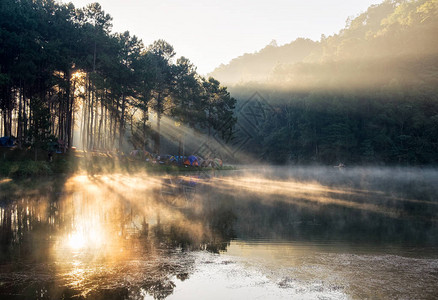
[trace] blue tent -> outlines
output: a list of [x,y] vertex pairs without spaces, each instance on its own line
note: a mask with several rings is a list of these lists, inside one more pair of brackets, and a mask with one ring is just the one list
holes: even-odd
[[1,137],[0,140],[0,146],[3,147],[13,147],[14,145],[14,140],[16,140],[12,137],[10,137],[4,136],[6,137]]
[[199,166],[199,162],[197,157],[193,155],[192,155],[188,157],[186,161],[184,161],[184,165],[197,166]]

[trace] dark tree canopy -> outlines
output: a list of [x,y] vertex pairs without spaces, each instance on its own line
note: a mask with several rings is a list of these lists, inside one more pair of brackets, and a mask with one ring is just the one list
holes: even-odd
[[[164,40],[158,40],[146,48],[141,40],[127,32],[121,33],[111,33],[112,17],[105,12],[99,3],[93,3],[77,10],[72,4],[64,4],[46,0],[4,0],[0,4],[0,136],[15,136],[19,147],[45,148],[49,141],[57,140],[68,149],[73,145],[73,139],[85,149],[114,149],[125,150],[131,148],[145,149],[152,143],[156,152],[160,153],[160,119],[165,115],[199,131],[204,130],[211,120],[207,118],[207,103],[214,95],[204,88],[205,80],[196,73],[196,68],[184,56],[174,61],[175,53],[174,48]],[[158,114],[158,128],[153,132],[149,118],[151,112]],[[226,107],[218,103],[217,110],[226,109],[232,115],[232,106]]]

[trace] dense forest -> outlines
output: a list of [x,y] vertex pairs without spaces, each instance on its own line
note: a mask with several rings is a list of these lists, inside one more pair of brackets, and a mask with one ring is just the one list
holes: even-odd
[[[438,0],[387,0],[354,17],[348,18],[344,29],[332,36],[321,36],[320,42],[301,38],[280,47],[274,41],[260,51],[239,57],[213,71],[207,80],[198,74],[194,65],[185,57],[176,58],[175,48],[161,39],[146,47],[141,40],[127,32],[113,33],[110,17],[97,2],[80,9],[50,0],[3,0],[0,4],[0,136],[14,136],[18,148],[48,148],[56,142],[64,152],[74,145],[85,150],[143,149],[160,154],[164,119],[173,126],[171,139],[181,155],[184,151],[184,136],[190,129],[237,143],[245,139],[238,122],[234,129],[241,105],[257,91],[266,101],[272,114],[256,127],[256,132],[239,150],[246,156],[278,163],[358,163],[437,164],[438,158]],[[229,86],[228,90],[218,80]]]
[[274,42],[258,52],[241,56],[213,71],[211,75],[228,85],[229,89],[238,100],[237,107],[258,91],[276,113],[260,125],[257,137],[242,149],[258,157],[280,163],[361,163],[434,164],[438,162],[438,0],[387,0],[354,17],[348,18],[344,29],[332,36],[321,36],[320,42],[301,38],[280,47]]
[[[98,3],[90,4],[84,8],[75,8],[72,3],[64,4],[49,0],[1,0],[0,5],[0,136],[14,137],[19,148],[46,148],[52,143],[59,143],[63,151],[67,151],[75,144],[86,150],[110,150],[145,149],[160,154],[160,120],[167,115],[182,129],[189,128],[208,133],[220,131],[221,136],[229,136],[235,120],[233,113],[235,101],[225,87],[213,78],[204,79],[196,71],[196,67],[185,57],[176,58],[174,48],[162,39],[145,48],[142,41],[128,32],[112,34],[112,19]],[[181,135],[176,138],[181,151]]]

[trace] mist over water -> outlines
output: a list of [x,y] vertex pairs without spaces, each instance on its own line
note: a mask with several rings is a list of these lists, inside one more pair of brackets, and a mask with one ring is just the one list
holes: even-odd
[[72,177],[29,181],[0,181],[0,214],[1,234],[0,295],[14,299],[48,299],[71,298],[110,299],[154,299],[233,298],[262,297],[273,299],[327,298],[332,299],[381,298],[430,298],[437,294],[438,246],[437,213],[438,171],[434,169],[406,168],[265,167],[252,166],[229,172],[204,171],[167,175],[137,174],[77,175]]

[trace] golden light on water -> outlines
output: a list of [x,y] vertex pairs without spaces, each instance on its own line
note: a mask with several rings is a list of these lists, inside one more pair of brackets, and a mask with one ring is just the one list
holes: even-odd
[[[223,251],[223,240],[216,235],[217,228],[225,228],[235,218],[224,209],[229,205],[243,207],[255,200],[268,210],[281,203],[293,205],[298,210],[303,209],[317,213],[323,210],[331,210],[334,206],[342,209],[346,208],[363,213],[376,213],[380,215],[398,218],[397,212],[386,207],[383,202],[371,201],[367,197],[371,196],[383,200],[409,201],[409,199],[397,199],[384,194],[377,190],[373,192],[357,188],[326,184],[313,180],[301,180],[290,178],[275,178],[261,172],[245,172],[224,176],[194,172],[193,174],[175,175],[151,175],[144,173],[132,175],[126,173],[98,175],[79,175],[69,178],[64,185],[63,195],[59,202],[60,220],[53,258],[57,265],[57,272],[72,288],[82,291],[82,296],[87,297],[97,288],[88,284],[99,278],[109,278],[108,285],[115,280],[123,281],[127,268],[134,274],[134,279],[140,282],[147,270],[160,274],[162,268],[154,258],[163,249],[159,247],[186,247],[196,249],[206,249],[212,245],[219,251]],[[168,201],[161,192],[170,177],[175,185],[184,182],[196,185],[196,193],[189,206],[182,208]],[[241,252],[249,256],[270,256],[270,252],[257,252],[258,247],[252,247],[250,252],[244,247]],[[215,209],[219,209],[218,217],[210,214]],[[293,249],[285,248],[281,255]],[[171,189],[177,192],[179,187],[175,186]]]
[[76,231],[68,236],[68,246],[74,250],[78,250],[83,248],[85,247],[87,243],[85,235],[81,232]]
[[92,227],[87,229],[81,226],[81,227],[73,231],[67,235],[66,244],[73,250],[77,250],[86,249],[90,250],[95,249],[102,249],[105,245],[103,237],[106,235],[101,228],[97,227]]
[[[295,269],[303,265],[302,260],[309,252],[332,251],[332,245],[325,239],[342,236],[344,227],[356,224],[355,218],[366,220],[408,220],[409,216],[397,214],[396,209],[400,203],[436,205],[398,192],[390,193],[376,188],[370,190],[367,184],[348,185],[344,182],[347,176],[355,178],[353,172],[329,172],[336,180],[323,180],[318,176],[283,175],[280,169],[271,170],[260,169],[227,172],[207,171],[167,174],[126,173],[94,175],[77,175],[60,182],[55,198],[46,195],[55,191],[50,188],[31,201],[18,201],[9,212],[4,207],[0,208],[0,224],[10,223],[12,228],[35,228],[34,233],[39,237],[41,225],[45,224],[48,243],[42,247],[38,243],[36,255],[43,253],[44,258],[50,262],[50,271],[61,287],[75,297],[107,299],[107,291],[115,292],[125,289],[134,295],[147,296],[162,300],[173,293],[179,297],[188,277],[193,281],[199,280],[199,269],[220,268],[235,272],[235,265],[220,257],[227,255],[240,261],[250,259],[263,268],[280,268],[287,264]],[[195,190],[192,199],[179,199],[192,202],[182,207],[167,198],[171,193],[184,193],[183,183]],[[333,222],[339,226],[332,234],[320,222]],[[210,256],[202,253],[198,256],[198,250],[206,250],[220,255]],[[318,263],[319,255],[306,260],[311,265]],[[62,299],[61,294],[52,296],[56,299]],[[389,233],[394,222],[389,221]],[[239,233],[246,238],[240,240]],[[218,264],[211,262],[219,258]],[[346,250],[340,245],[341,252]]]
[[84,257],[90,256],[94,259],[116,259],[122,251],[125,256],[130,250],[132,237],[137,237],[143,234],[147,235],[149,225],[153,225],[166,220],[170,220],[186,227],[194,227],[199,240],[203,233],[199,225],[190,221],[179,211],[160,202],[161,198],[159,193],[162,176],[150,176],[146,174],[139,174],[132,176],[125,174],[109,174],[105,175],[79,175],[69,178],[64,185],[63,197],[60,202],[60,208],[63,212],[62,217],[63,223],[55,250],[58,259],[66,263],[70,260],[69,254],[74,253],[79,254]]
[[[63,206],[70,223],[66,229],[62,239],[62,245],[73,251],[94,251],[96,255],[117,255],[125,246],[130,234],[139,235],[144,228],[143,222],[147,220],[153,224],[161,221],[156,219],[159,213],[161,220],[171,220],[180,227],[190,228],[191,238],[200,242],[207,231],[195,221],[189,219],[179,210],[166,204],[165,200],[160,197],[160,186],[164,176],[150,176],[146,174],[139,174],[132,176],[125,174],[108,174],[106,175],[80,175],[70,178],[65,185],[65,191],[70,196],[63,200]],[[279,200],[299,205],[303,207],[311,207],[316,204],[331,205],[378,213],[392,216],[396,216],[396,212],[386,210],[384,206],[355,200],[362,199],[364,195],[369,195],[366,191],[358,189],[326,186],[314,181],[302,182],[290,179],[286,180],[273,179],[252,174],[242,174],[238,177],[220,177],[207,180],[196,179],[194,175],[179,177],[183,180],[192,182],[192,178],[202,185],[234,195],[239,194],[256,193],[261,197],[261,201],[266,204]],[[380,192],[375,191],[376,195]],[[398,200],[409,201],[405,199]]]

